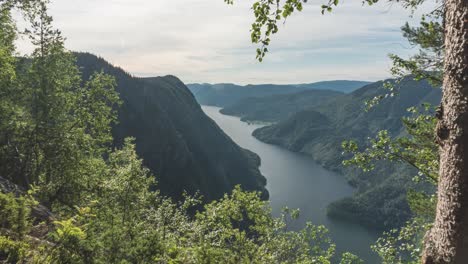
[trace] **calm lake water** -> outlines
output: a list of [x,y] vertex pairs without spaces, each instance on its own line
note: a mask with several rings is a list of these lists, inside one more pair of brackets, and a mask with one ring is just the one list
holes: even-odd
[[271,205],[275,214],[279,213],[284,206],[291,208],[300,208],[302,214],[292,228],[299,229],[307,222],[324,225],[329,229],[331,238],[336,245],[338,254],[344,251],[348,251],[361,257],[367,263],[379,263],[378,257],[370,250],[370,246],[376,241],[378,235],[374,232],[355,224],[328,218],[326,214],[326,208],[328,204],[341,198],[349,196],[353,193],[353,189],[348,185],[343,176],[328,171],[312,161],[309,157],[272,145],[266,144],[254,138],[251,134],[255,129],[261,127],[261,125],[248,124],[240,121],[238,117],[227,116],[219,113],[220,107],[202,106],[205,113],[215,121],[222,130],[234,140],[237,144],[258,154],[261,159],[261,172],[267,179],[267,188],[270,194]]

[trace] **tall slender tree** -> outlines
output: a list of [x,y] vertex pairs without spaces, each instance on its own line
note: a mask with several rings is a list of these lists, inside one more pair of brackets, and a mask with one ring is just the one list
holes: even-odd
[[[42,201],[48,203],[56,201],[71,204],[80,198],[80,193],[88,187],[96,168],[90,165],[102,159],[108,151],[112,138],[110,131],[112,122],[116,121],[116,111],[115,106],[119,99],[114,89],[115,82],[113,77],[100,73],[93,74],[89,80],[81,80],[80,73],[72,53],[65,49],[64,40],[59,31],[52,26],[52,17],[47,13],[47,0],[0,1],[0,63],[2,67],[0,78],[0,169],[0,175],[26,188],[33,184],[41,188]],[[26,32],[35,48],[31,56],[15,59],[15,51],[13,43],[17,30],[10,14],[13,7],[21,10],[30,25]]]
[[436,132],[440,149],[440,163],[437,211],[434,226],[428,234],[425,251],[422,262],[426,264],[437,263],[451,263],[460,264],[468,262],[468,125],[468,0],[445,0],[445,57],[443,87],[443,95]]

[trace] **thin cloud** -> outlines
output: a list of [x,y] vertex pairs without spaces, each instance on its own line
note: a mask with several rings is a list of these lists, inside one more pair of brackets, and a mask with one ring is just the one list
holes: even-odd
[[[364,7],[359,3],[353,1],[345,2],[331,14],[320,15],[320,3],[308,4],[304,11],[291,17],[274,38],[270,48],[271,52],[262,64],[255,61],[255,46],[251,44],[249,31],[253,16],[250,8],[253,0],[237,0],[234,6],[228,6],[221,0],[80,0],[54,0],[50,7],[56,26],[62,30],[67,39],[67,47],[72,50],[94,52],[132,73],[141,76],[151,76],[171,74],[178,75],[184,82],[233,82],[242,84],[251,83],[300,83],[333,79],[358,79],[375,80],[388,77],[389,61],[386,55],[390,53],[408,54],[407,44],[399,32],[399,28],[406,20],[411,20],[409,11],[397,6],[379,5],[372,7]],[[28,46],[24,43],[19,43],[22,50],[26,52]]]

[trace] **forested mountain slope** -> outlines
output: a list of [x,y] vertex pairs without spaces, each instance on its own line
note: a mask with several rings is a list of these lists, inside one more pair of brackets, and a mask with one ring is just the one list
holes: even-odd
[[232,105],[223,108],[220,112],[227,115],[240,116],[242,121],[253,121],[276,122],[284,119],[293,114],[317,105],[338,96],[343,96],[344,93],[328,90],[311,90],[291,94],[281,95],[274,95],[263,97],[251,97],[243,99]]
[[332,81],[324,81],[312,83],[307,83],[295,85],[296,86],[300,88],[306,89],[323,90],[329,90],[341,92],[346,93],[350,93],[362,87],[371,83],[373,82],[364,81],[342,80],[334,80]]
[[328,81],[306,84],[275,85],[271,84],[251,85],[242,86],[233,84],[189,84],[187,85],[194,95],[199,103],[205,105],[209,105],[223,107],[229,106],[237,102],[242,99],[250,97],[261,97],[278,94],[286,94],[295,93],[308,90],[331,90],[343,92],[349,92],[359,88],[369,83],[370,82],[358,81],[341,81]]
[[378,105],[366,111],[365,102],[376,96],[388,92],[382,86],[384,82],[377,82],[366,86],[347,95],[341,96],[329,101],[299,112],[278,124],[261,128],[254,132],[254,136],[266,142],[281,145],[291,150],[308,154],[328,168],[336,169],[341,166],[341,141],[353,139],[362,142],[368,137],[372,137],[380,130],[385,129],[395,136],[401,132],[402,126],[401,117],[408,115],[407,108],[419,105],[425,102],[436,104],[440,101],[440,90],[432,88],[428,83],[412,81],[408,78],[403,81],[401,90],[395,97],[391,97],[381,101]]
[[235,185],[241,184],[244,189],[262,191],[266,198],[268,193],[265,189],[266,180],[260,173],[258,169],[260,161],[257,155],[238,146],[208,117],[204,113],[189,90],[178,78],[171,76],[148,78],[134,78],[121,69],[113,66],[104,60],[88,53],[77,53],[77,62],[85,80],[95,71],[102,71],[115,76],[117,83],[117,89],[123,102],[118,114],[119,123],[113,128],[113,135],[115,139],[115,145],[121,146],[125,137],[136,137],[137,154],[143,159],[145,164],[157,176],[158,186],[164,194],[179,198],[184,190],[193,193],[199,190],[202,195],[208,200],[219,198],[225,193],[231,191]]
[[252,134],[257,138],[265,142],[282,146],[293,151],[304,153],[308,155],[325,167],[345,174],[349,181],[359,189],[353,198],[333,204],[329,209],[332,215],[338,215],[380,228],[384,228],[398,226],[408,219],[410,212],[405,198],[407,189],[412,187],[411,177],[415,175],[411,169],[402,165],[394,165],[382,164],[378,166],[376,171],[369,173],[359,173],[353,170],[342,166],[343,159],[341,143],[345,140],[354,140],[361,145],[365,145],[369,137],[373,138],[379,130],[388,130],[391,136],[396,137],[402,133],[402,117],[409,115],[407,108],[427,102],[435,105],[440,102],[441,93],[440,89],[433,88],[427,82],[417,82],[408,77],[401,82],[401,88],[396,96],[383,99],[377,106],[366,111],[364,102],[376,96],[386,94],[386,90],[382,88],[383,82],[377,82],[366,86],[347,95],[337,97],[329,101],[299,112],[276,124],[258,129]]

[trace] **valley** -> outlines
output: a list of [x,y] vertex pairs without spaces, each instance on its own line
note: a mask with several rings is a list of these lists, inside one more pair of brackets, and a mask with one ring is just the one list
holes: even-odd
[[[436,105],[440,102],[441,91],[425,81],[415,81],[410,76],[398,81],[391,79],[368,84],[349,93],[336,92],[333,86],[329,89],[312,89],[307,91],[293,92],[290,86],[281,94],[243,98],[222,108],[221,113],[239,117],[246,122],[265,122],[269,124],[253,130],[252,135],[259,140],[266,143],[280,146],[294,152],[304,154],[325,168],[338,173],[356,188],[356,192],[348,197],[334,201],[328,207],[328,215],[340,219],[354,222],[380,231],[384,231],[402,226],[413,215],[407,200],[407,192],[415,190],[433,193],[433,189],[426,184],[416,183],[411,179],[417,174],[415,169],[401,162],[394,163],[383,161],[377,163],[373,171],[367,172],[341,164],[351,156],[343,152],[342,143],[347,140],[354,140],[361,148],[369,145],[369,139],[373,138],[383,129],[393,138],[407,135],[401,119],[412,116],[408,109],[414,106],[420,110],[424,104]],[[397,86],[398,92],[391,96],[386,96],[388,90],[384,87],[386,83]],[[375,98],[383,98],[376,106],[366,109],[366,102]],[[234,90],[245,89],[232,87]]]
[[280,264],[374,264],[414,263],[433,264],[468,264],[468,182],[465,176],[468,171],[468,63],[467,50],[468,6],[465,1],[396,1],[395,5],[371,0],[353,4],[330,1],[319,4],[305,0],[249,1],[222,0],[172,1],[111,1],[0,0],[0,263],[83,264],[91,263]]
[[354,190],[341,175],[327,170],[311,160],[308,156],[292,152],[274,145],[266,144],[254,138],[251,134],[254,130],[260,127],[260,125],[250,125],[240,121],[238,117],[227,116],[220,113],[220,107],[202,106],[205,113],[217,123],[219,127],[239,145],[252,151],[259,155],[261,159],[260,171],[267,179],[267,188],[270,194],[270,200],[274,215],[279,215],[282,208],[286,206],[292,209],[300,208],[300,218],[296,221],[291,222],[291,229],[299,230],[308,221],[318,225],[324,225],[329,229],[332,240],[337,244],[337,250],[340,254],[346,250],[358,255],[368,263],[375,263],[378,259],[376,254],[371,251],[370,247],[378,237],[378,232],[367,229],[357,224],[327,217],[327,206],[336,200],[347,197],[353,194]]

